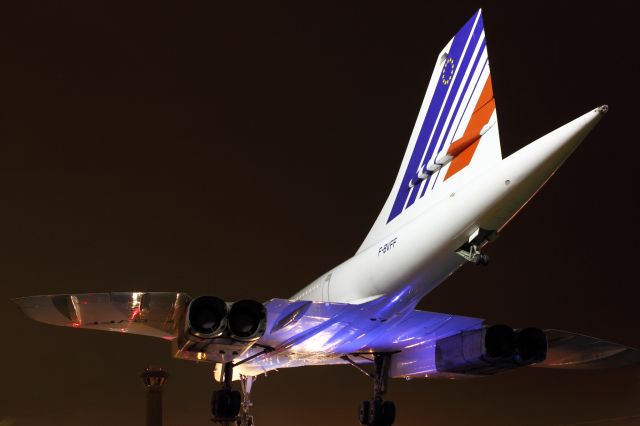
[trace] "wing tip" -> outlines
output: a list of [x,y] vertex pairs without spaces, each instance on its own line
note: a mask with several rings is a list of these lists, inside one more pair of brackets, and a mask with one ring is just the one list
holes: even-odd
[[547,360],[533,366],[561,369],[586,370],[594,370],[629,367],[640,364],[640,350],[624,345],[592,337],[560,330],[549,329],[545,330],[548,338],[549,348]]

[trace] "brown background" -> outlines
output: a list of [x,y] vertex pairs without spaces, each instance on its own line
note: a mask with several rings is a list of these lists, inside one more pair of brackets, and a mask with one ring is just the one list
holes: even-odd
[[[0,11],[0,322],[1,326],[0,425],[141,425],[144,393],[137,374],[148,363],[165,366],[170,372],[165,405],[168,425],[207,425],[211,382],[209,366],[171,360],[167,343],[149,338],[49,327],[26,320],[8,299],[32,294],[116,290],[184,291],[194,295],[213,294],[226,299],[286,297],[355,252],[385,200],[403,154],[437,53],[480,4],[473,2],[351,3],[181,2],[5,1]],[[490,249],[493,264],[488,268],[465,267],[424,301],[420,308],[482,317],[516,326],[557,327],[640,347],[638,285],[638,19],[632,3],[484,2],[483,6],[504,155],[510,154],[535,138],[606,101],[611,111],[576,153]],[[600,419],[623,418],[596,424],[640,424],[640,369],[584,373],[529,369],[473,382],[393,381],[390,394],[399,407],[398,425],[492,425],[583,424]],[[281,371],[259,379],[254,395],[258,425],[356,425],[357,402],[370,396],[370,383],[351,367],[316,368]]]

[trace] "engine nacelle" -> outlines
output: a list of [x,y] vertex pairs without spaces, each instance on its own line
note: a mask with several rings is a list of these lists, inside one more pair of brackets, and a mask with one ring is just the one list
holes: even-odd
[[231,361],[239,357],[252,347],[255,343],[265,332],[267,319],[265,307],[259,302],[251,300],[244,300],[233,303],[228,303],[216,297],[208,296],[203,296],[192,300],[187,306],[180,334],[175,341],[175,357],[183,359],[221,363]]
[[547,341],[545,333],[541,330],[536,328],[528,328],[516,330],[504,325],[496,325],[475,330],[465,331],[436,341],[435,357],[436,367],[439,372],[479,375],[488,375],[544,361],[546,357],[547,347]]

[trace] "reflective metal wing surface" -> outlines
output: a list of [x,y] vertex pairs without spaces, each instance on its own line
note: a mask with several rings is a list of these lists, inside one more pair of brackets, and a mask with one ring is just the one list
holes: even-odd
[[33,296],[14,299],[26,315],[37,321],[54,325],[144,335],[172,340],[177,335],[176,326],[190,299],[186,293],[164,292],[114,292],[110,293],[68,294]]
[[388,315],[389,305],[393,304],[392,298],[383,297],[374,301],[359,305],[325,302],[293,301],[278,299],[273,299],[264,304],[268,311],[267,333],[259,340],[259,344],[282,350],[292,350],[300,354],[323,354],[327,356],[337,356],[357,352],[393,352],[417,346],[442,334],[448,335],[457,331],[482,324],[482,319],[413,310]]
[[[402,356],[397,356],[397,363],[423,369],[433,369],[435,341],[440,337],[450,335],[460,330],[481,327],[483,319],[412,310],[398,311],[389,308],[395,303],[394,297],[385,297],[360,305],[324,302],[293,301],[274,298],[265,304],[268,311],[267,332],[247,354],[247,358],[257,356],[237,368],[239,374],[256,375],[275,369],[315,365],[344,364],[344,355],[386,352],[402,352]],[[363,357],[357,357],[355,363],[370,363],[370,359]],[[272,349],[259,355],[265,346]],[[423,357],[423,352],[431,354]]]
[[544,330],[547,336],[548,346],[547,359],[543,362],[532,366],[539,367],[565,369],[595,369],[619,367],[640,363],[640,350],[592,337],[559,330],[548,329]]

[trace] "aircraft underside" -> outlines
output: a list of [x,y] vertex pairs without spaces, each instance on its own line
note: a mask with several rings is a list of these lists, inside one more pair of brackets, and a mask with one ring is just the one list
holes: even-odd
[[[214,422],[252,426],[250,394],[255,378],[272,370],[313,365],[347,364],[357,369],[372,380],[373,396],[360,404],[359,422],[371,426],[391,426],[395,419],[395,404],[385,399],[388,378],[418,379],[482,377],[529,366],[553,368],[584,369],[623,366],[640,362],[640,351],[598,339],[558,330],[488,324],[483,319],[415,310],[419,301],[465,263],[488,265],[489,258],[482,252],[573,152],[607,111],[606,105],[592,110],[502,159],[496,110],[481,12],[477,12],[447,44],[438,57],[393,189],[372,228],[355,255],[325,273],[289,299],[273,299],[265,303],[249,300],[227,302],[213,295],[193,298],[185,293],[134,292],[42,295],[15,299],[25,314],[35,320],[54,325],[151,336],[170,341],[174,358],[211,364],[221,387],[212,395],[211,412]],[[231,387],[239,379],[241,392]]]
[[[276,299],[263,304],[250,301],[227,303],[215,297],[205,296],[193,299],[184,293],[126,293],[112,293],[36,296],[16,299],[22,310],[33,319],[55,325],[152,336],[171,341],[173,354],[176,358],[213,364],[214,375],[223,388],[215,392],[212,404],[213,418],[225,423],[240,417],[249,423],[250,390],[255,378],[272,370],[315,365],[351,365],[372,379],[374,398],[362,403],[360,420],[365,424],[392,425],[395,406],[384,399],[387,378],[417,379],[445,377],[457,379],[486,376],[527,366],[573,369],[585,369],[629,365],[640,361],[640,351],[589,337],[562,331],[527,328],[515,330],[505,325],[486,325],[483,319],[407,309],[390,309],[402,300],[397,294],[382,297],[361,305]],[[230,383],[240,379],[244,392],[233,391]]]

